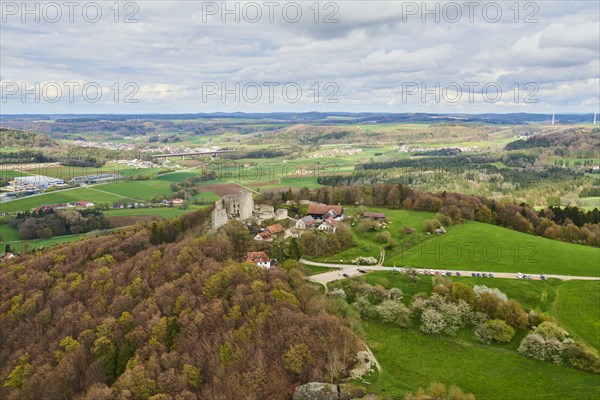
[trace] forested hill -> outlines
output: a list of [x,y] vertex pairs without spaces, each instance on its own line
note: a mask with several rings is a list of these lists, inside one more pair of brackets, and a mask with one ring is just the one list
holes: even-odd
[[203,235],[203,227],[211,216],[208,209],[183,215],[176,220],[158,222],[149,227],[138,226],[131,230],[53,248],[31,256],[11,260],[0,267],[0,376],[0,399],[167,399],[290,399],[294,386],[309,380],[332,380],[344,375],[356,352],[356,342],[342,321],[314,303],[313,289],[306,284],[302,272],[297,268],[264,270],[253,265],[235,262],[245,250],[245,242],[236,240],[243,226],[230,223],[216,234]]
[[47,135],[10,129],[0,128],[0,143],[2,147],[48,147],[55,146],[57,143]]
[[593,152],[597,153],[600,146],[600,130],[592,130],[584,128],[575,128],[564,131],[544,134],[533,136],[525,140],[520,140],[506,144],[506,150],[518,150],[540,148],[554,148],[556,152],[565,153],[564,155]]

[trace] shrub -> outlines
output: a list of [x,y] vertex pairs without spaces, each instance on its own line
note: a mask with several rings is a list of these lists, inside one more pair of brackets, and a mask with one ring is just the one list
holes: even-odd
[[498,319],[486,321],[476,332],[476,335],[480,341],[484,342],[488,342],[493,341],[503,343],[510,342],[514,336],[515,330],[503,321]]
[[375,309],[381,321],[388,323],[393,323],[405,327],[410,324],[410,310],[400,302],[395,300],[386,300],[382,302],[382,303],[375,307]]

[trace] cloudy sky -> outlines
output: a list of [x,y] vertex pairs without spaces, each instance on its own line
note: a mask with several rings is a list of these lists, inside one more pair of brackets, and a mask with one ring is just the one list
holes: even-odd
[[600,110],[600,3],[596,1],[532,1],[462,2],[454,2],[358,1],[258,1],[254,2],[148,1],[120,2],[116,8],[113,1],[80,2],[72,7],[61,1],[23,3],[1,0],[0,77],[2,88],[2,113],[178,113],[189,112],[352,111],[477,113],[484,112],[570,112],[587,113]]

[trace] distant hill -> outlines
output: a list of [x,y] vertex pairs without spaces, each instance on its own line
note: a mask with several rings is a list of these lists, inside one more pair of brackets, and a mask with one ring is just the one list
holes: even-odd
[[56,141],[49,137],[42,134],[17,130],[12,129],[0,128],[0,145],[3,147],[51,147],[57,145]]
[[554,150],[556,154],[561,156],[589,154],[593,157],[597,155],[600,148],[600,133],[586,128],[574,128],[563,131],[536,135],[524,140],[517,140],[506,145],[506,150],[523,150],[541,148],[549,148]]

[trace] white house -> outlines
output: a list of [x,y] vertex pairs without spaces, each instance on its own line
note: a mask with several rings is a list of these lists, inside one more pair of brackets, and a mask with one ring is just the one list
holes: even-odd
[[296,222],[295,227],[298,229],[304,230],[309,228],[315,225],[316,221],[312,216],[307,216],[300,219]]
[[338,224],[338,222],[333,219],[331,217],[319,225],[318,229],[321,231],[326,231],[335,232],[337,228]]
[[255,264],[258,266],[265,268],[270,268],[271,266],[270,258],[263,252],[248,252],[243,261],[246,262],[250,262]]

